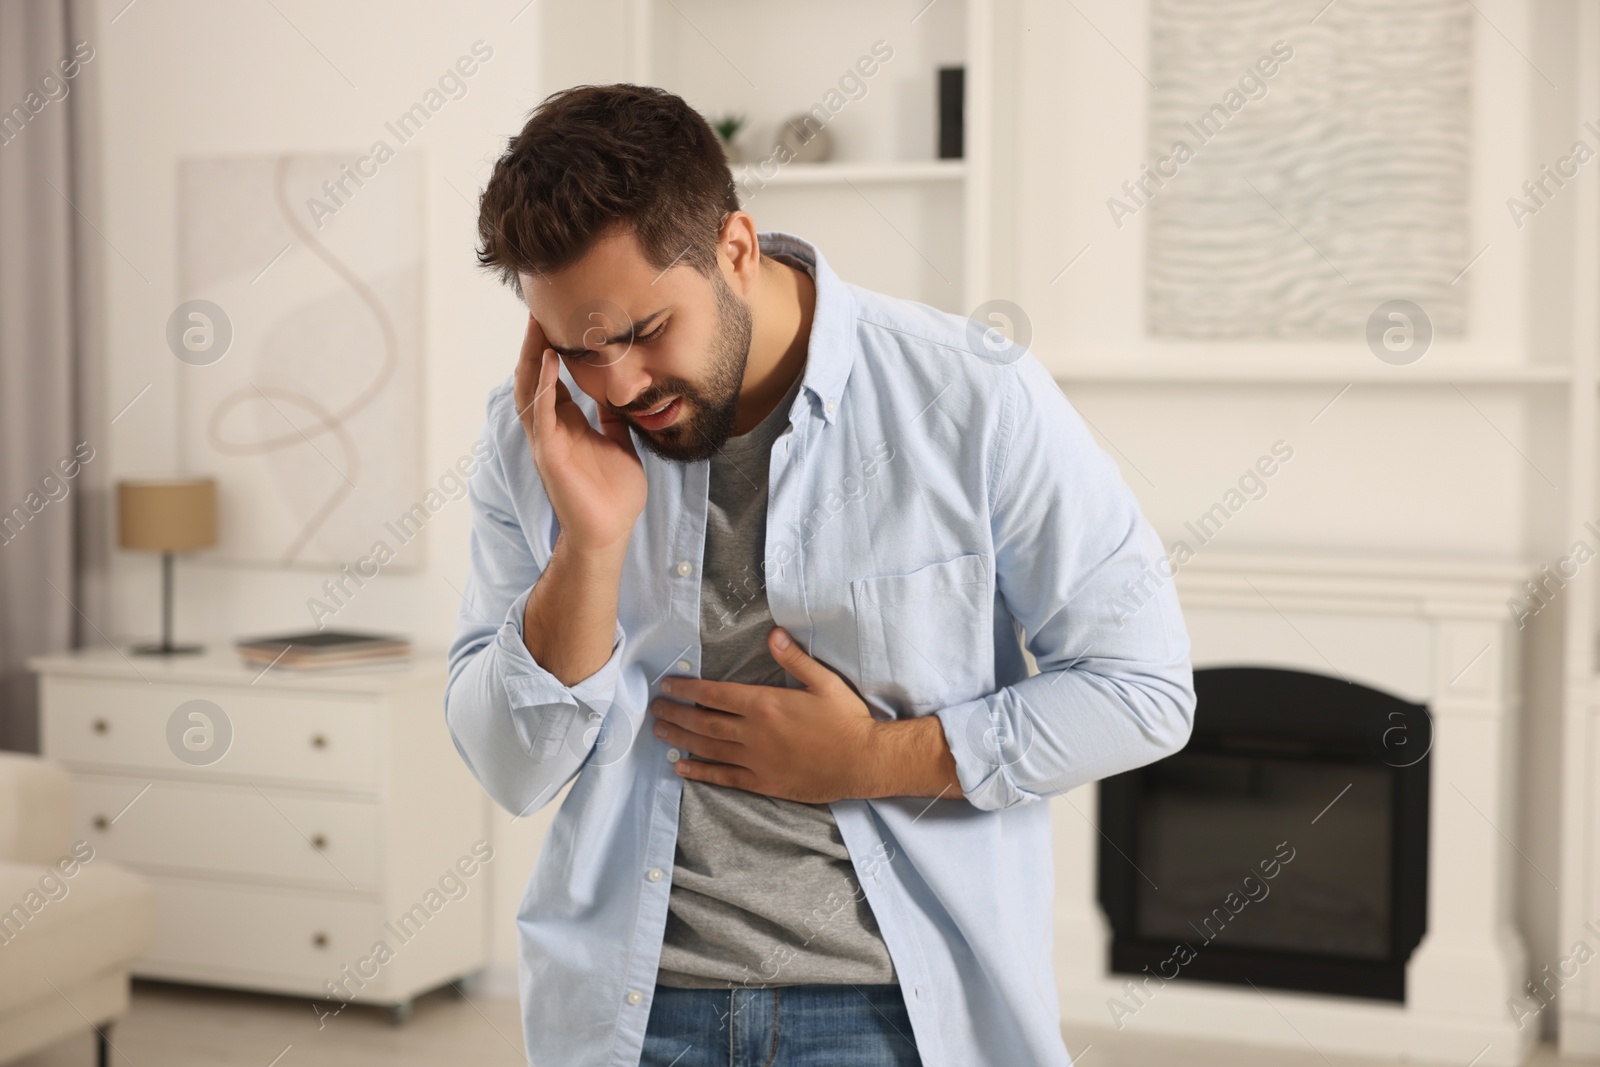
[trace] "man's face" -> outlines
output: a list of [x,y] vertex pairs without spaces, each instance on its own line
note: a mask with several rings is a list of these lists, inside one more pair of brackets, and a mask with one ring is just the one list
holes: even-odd
[[[520,276],[525,302],[581,390],[632,424],[647,447],[663,458],[686,463],[708,458],[720,448],[733,429],[749,351],[752,322],[748,305],[728,284],[719,270],[709,279],[681,260],[663,272],[648,263],[631,231],[605,235],[581,261],[556,274]],[[670,400],[664,418],[644,418]]]

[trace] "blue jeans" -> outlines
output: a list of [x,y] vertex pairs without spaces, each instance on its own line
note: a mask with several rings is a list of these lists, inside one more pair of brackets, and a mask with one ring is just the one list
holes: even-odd
[[640,1067],[921,1067],[908,1015],[898,985],[801,984],[760,988],[688,989],[656,985],[648,1019]]

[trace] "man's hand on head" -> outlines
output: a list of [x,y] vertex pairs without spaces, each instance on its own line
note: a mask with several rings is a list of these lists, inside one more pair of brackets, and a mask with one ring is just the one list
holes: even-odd
[[782,628],[774,628],[767,639],[772,656],[803,688],[796,689],[677,677],[663,678],[662,689],[669,696],[651,701],[655,736],[702,759],[679,759],[675,769],[684,777],[798,802],[827,803],[835,800],[892,796],[962,796],[953,760],[936,716],[887,722],[877,720],[851,686],[832,669],[804,652]]
[[635,522],[644,509],[648,494],[647,480],[625,423],[600,405],[600,430],[594,429],[559,377],[560,362],[537,320],[530,313],[514,378],[514,400],[539,476],[565,536],[576,550],[625,548]]

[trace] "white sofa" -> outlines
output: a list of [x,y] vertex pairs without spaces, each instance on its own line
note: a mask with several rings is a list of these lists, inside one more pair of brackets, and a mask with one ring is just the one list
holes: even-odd
[[106,1029],[128,1010],[130,962],[152,945],[155,929],[155,891],[143,878],[94,853],[86,843],[72,841],[72,790],[67,773],[52,761],[25,754],[0,752],[0,1063],[6,1063],[93,1027],[97,1032],[101,1067],[108,1063]]

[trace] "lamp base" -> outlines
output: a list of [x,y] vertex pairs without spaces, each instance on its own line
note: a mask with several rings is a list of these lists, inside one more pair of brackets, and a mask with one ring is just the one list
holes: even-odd
[[204,646],[196,645],[149,644],[134,646],[129,650],[135,654],[140,655],[186,655],[199,654],[204,651]]

